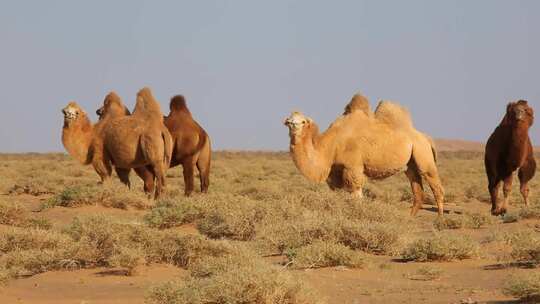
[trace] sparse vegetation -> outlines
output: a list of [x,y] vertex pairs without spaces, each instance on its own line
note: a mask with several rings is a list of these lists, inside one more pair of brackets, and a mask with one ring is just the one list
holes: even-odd
[[289,274],[263,261],[254,254],[241,247],[233,253],[220,257],[209,258],[198,262],[186,280],[169,282],[155,287],[151,289],[147,298],[148,303],[163,304],[186,303],[199,303],[203,304],[218,303],[229,303],[234,304],[249,303],[294,304],[323,303],[313,296],[310,292]]
[[314,243],[297,249],[292,249],[287,252],[287,257],[292,268],[302,269],[305,268],[314,268],[338,266],[346,266],[352,268],[362,268],[366,263],[365,257],[356,251],[352,250],[348,247],[338,243],[321,241],[318,241]]
[[508,295],[514,296],[526,301],[530,300],[532,304],[536,300],[540,300],[540,272],[535,272],[524,275],[511,277],[507,280],[508,282],[504,288],[504,293]]
[[507,238],[507,242],[512,248],[511,256],[517,261],[524,263],[529,263],[535,265],[540,264],[540,234],[533,230],[524,230],[508,235]]
[[431,261],[447,261],[467,259],[477,255],[479,249],[478,244],[468,237],[463,236],[439,234],[433,237],[425,239],[419,239],[410,244],[403,252],[402,256],[405,260],[422,262]]
[[[369,276],[382,274],[396,278],[395,286],[431,284],[417,281],[441,281],[436,283],[447,284],[461,265],[441,266],[437,263],[403,265],[394,259],[400,256],[405,260],[443,262],[478,257],[482,263],[488,255],[504,262],[502,272],[510,272],[519,267],[524,277],[538,270],[538,205],[540,192],[531,191],[531,206],[523,207],[518,190],[512,194],[509,212],[502,219],[489,215],[487,188],[480,154],[440,153],[441,178],[448,192],[449,214],[436,218],[433,198],[428,193],[424,207],[416,217],[409,217],[411,192],[406,177],[399,175],[380,182],[368,182],[363,200],[353,199],[347,193],[329,191],[326,186],[310,183],[300,176],[285,153],[216,153],[210,193],[183,197],[182,171],[176,168],[168,171],[167,191],[159,202],[148,200],[142,189],[142,182],[132,174],[132,191],[115,179],[104,185],[97,185],[98,178],[91,167],[80,166],[64,156],[3,156],[0,188],[4,191],[0,198],[0,284],[21,277],[49,271],[102,267],[111,268],[111,273],[146,276],[158,264],[169,264],[168,269],[181,268],[182,278],[164,285],[159,282],[148,294],[148,303],[211,303],[191,299],[207,299],[221,303],[314,303],[309,291],[301,282],[314,279],[324,280],[324,273],[341,280],[344,271],[369,281]],[[361,293],[364,297],[381,295],[376,290],[366,286]],[[33,185],[26,190],[10,191],[16,185]],[[501,223],[511,217],[518,221],[509,225]],[[252,286],[253,293],[246,293],[246,286]],[[480,257],[477,250],[480,242],[483,246]],[[37,212],[40,204],[50,207]],[[534,178],[530,188],[539,186]],[[314,269],[336,266],[334,269]],[[414,290],[414,286],[402,291]],[[516,297],[527,297],[512,293]]]

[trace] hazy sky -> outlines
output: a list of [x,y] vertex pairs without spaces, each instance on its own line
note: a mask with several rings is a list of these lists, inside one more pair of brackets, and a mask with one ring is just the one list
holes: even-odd
[[[62,123],[61,108],[71,100],[77,100],[95,121],[95,112],[109,90],[116,90],[130,108],[134,105],[136,90],[148,84],[161,103],[163,110],[168,110],[169,98],[176,94],[184,94],[194,115],[210,134],[216,149],[287,149],[288,133],[281,120],[292,110],[300,110],[313,118],[323,129],[340,114],[352,95],[359,90],[368,96],[373,107],[380,98],[398,101],[410,110],[417,128],[435,137],[454,138],[484,141],[501,119],[507,102],[519,98],[528,99],[533,106],[540,105],[540,1],[209,1],[19,1],[0,2],[0,152],[63,151],[60,138]],[[531,135],[535,144],[540,144],[539,127],[533,127]]]

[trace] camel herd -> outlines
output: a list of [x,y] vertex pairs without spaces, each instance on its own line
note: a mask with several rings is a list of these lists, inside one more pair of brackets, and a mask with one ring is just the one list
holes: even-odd
[[[427,182],[436,200],[439,215],[443,215],[444,191],[437,169],[437,153],[432,139],[427,135],[415,129],[408,111],[399,105],[389,101],[380,101],[375,111],[371,111],[367,98],[361,95],[355,95],[345,108],[344,112],[322,134],[314,121],[299,112],[294,112],[283,121],[289,130],[291,156],[297,168],[308,180],[327,183],[332,190],[342,189],[357,197],[362,197],[362,189],[367,179],[382,179],[404,171],[410,183],[414,200],[410,215],[414,215],[421,209],[424,198],[423,179]],[[118,95],[112,92],[107,95],[102,106],[96,112],[100,119],[94,125],[77,103],[71,102],[63,109],[64,119],[62,142],[69,154],[83,164],[93,166],[103,182],[111,177],[113,167],[121,181],[130,188],[129,174],[132,168],[143,181],[145,192],[158,198],[164,189],[167,169],[182,164],[186,197],[193,192],[195,166],[199,171],[201,192],[208,192],[211,156],[210,137],[193,118],[182,95],[171,98],[169,116],[163,116],[159,104],[148,87],[138,91],[135,107],[132,114],[125,106]],[[523,198],[528,205],[528,183],[535,174],[536,165],[528,132],[534,120],[534,112],[525,100],[520,100],[508,104],[503,120],[490,137],[486,146],[485,165],[492,205],[491,214],[497,215],[506,213],[511,188],[513,173],[517,170]],[[503,184],[504,197],[502,203],[498,199],[499,187]]]
[[111,176],[113,167],[122,182],[130,188],[129,173],[132,168],[143,181],[145,193],[154,193],[155,198],[159,197],[165,185],[165,173],[168,168],[182,164],[185,183],[185,194],[190,195],[193,191],[194,167],[199,170],[201,185],[201,192],[208,192],[211,155],[210,139],[206,132],[192,117],[182,96],[173,97],[170,104],[170,114],[164,118],[159,105],[149,88],[143,88],[138,92],[134,112],[130,113],[116,93],[112,92],[106,96],[102,107],[97,110],[99,121],[93,125],[87,115],[76,102],[70,102],[62,111],[64,115],[64,124],[62,134],[62,142],[68,153],[84,165],[92,165],[104,183]]

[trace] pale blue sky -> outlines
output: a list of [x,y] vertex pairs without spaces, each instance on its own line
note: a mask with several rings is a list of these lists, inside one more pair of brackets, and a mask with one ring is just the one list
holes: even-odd
[[[292,110],[300,110],[313,118],[323,129],[341,113],[344,106],[356,91],[364,92],[374,105],[379,98],[395,100],[409,108],[418,129],[437,137],[484,141],[501,119],[506,103],[512,99],[525,98],[535,107],[540,102],[540,1],[225,1],[19,1],[0,1],[0,99],[3,107],[0,113],[0,152],[63,151],[60,139],[62,120],[60,109],[71,100],[79,102],[95,121],[95,111],[108,91],[116,90],[131,108],[138,89],[146,85],[151,87],[166,111],[171,95],[184,94],[194,115],[210,134],[216,149],[287,149],[288,133],[281,120]],[[538,127],[533,127],[531,135],[536,144],[540,143]]]

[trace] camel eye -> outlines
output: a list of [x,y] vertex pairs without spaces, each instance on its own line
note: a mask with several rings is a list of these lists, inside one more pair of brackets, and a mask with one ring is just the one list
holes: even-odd
[[306,122],[305,120],[303,121],[302,122],[303,125],[307,123]]

